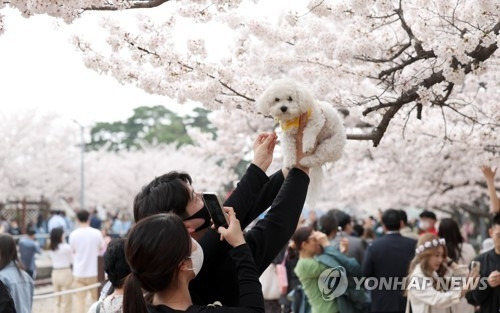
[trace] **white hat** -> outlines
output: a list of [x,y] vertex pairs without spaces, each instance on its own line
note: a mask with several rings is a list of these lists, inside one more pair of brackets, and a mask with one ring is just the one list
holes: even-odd
[[492,238],[486,238],[482,243],[482,247],[480,251],[481,254],[488,251],[493,249],[494,247],[494,242]]

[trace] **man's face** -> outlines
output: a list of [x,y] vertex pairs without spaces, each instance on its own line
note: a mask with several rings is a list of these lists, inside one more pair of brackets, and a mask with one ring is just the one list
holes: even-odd
[[435,223],[435,220],[426,217],[422,217],[421,219],[420,217],[420,228],[423,230],[427,230],[433,228]]
[[[186,208],[186,212],[188,216],[192,216],[198,212],[198,211],[204,207],[204,203],[202,198],[202,194],[195,191],[191,185],[187,184],[188,189],[190,194],[190,199],[188,203]],[[205,221],[203,218],[195,218],[183,222],[189,228],[194,230],[203,225]]]
[[500,251],[500,225],[495,224],[489,231],[490,236],[493,240],[494,242],[495,250],[498,254]]

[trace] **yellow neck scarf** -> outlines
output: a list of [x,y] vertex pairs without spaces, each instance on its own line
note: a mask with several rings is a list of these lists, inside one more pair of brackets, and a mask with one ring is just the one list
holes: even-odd
[[[294,128],[298,128],[299,126],[300,116],[296,118],[288,121],[283,122],[281,121],[279,122],[281,127],[282,131],[287,131]],[[307,112],[307,120],[309,119],[312,114],[312,109],[309,109]]]

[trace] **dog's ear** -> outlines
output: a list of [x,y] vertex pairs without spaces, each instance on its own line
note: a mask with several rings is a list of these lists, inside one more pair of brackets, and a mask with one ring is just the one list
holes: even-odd
[[297,102],[302,112],[306,111],[313,105],[314,101],[314,97],[311,91],[304,85],[297,83],[296,86],[296,92]]
[[263,114],[264,115],[269,115],[270,113],[270,111],[268,97],[269,92],[266,89],[261,95],[257,97],[256,102],[257,111]]

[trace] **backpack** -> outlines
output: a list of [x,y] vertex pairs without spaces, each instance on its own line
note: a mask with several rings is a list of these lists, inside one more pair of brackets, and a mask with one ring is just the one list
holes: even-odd
[[330,268],[342,267],[346,270],[348,287],[344,294],[343,294],[337,298],[339,311],[343,313],[363,313],[367,311],[369,303],[366,291],[362,288],[360,289],[356,289],[356,285],[353,277],[362,277],[362,272],[359,263],[353,258],[348,257],[340,252],[337,247],[327,246],[322,254],[316,257],[316,260]]

